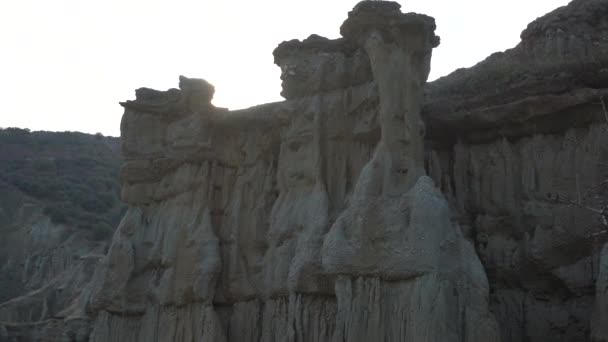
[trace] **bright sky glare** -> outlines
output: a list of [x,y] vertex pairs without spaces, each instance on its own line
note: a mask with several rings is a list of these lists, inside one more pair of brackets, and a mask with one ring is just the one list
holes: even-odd
[[[257,1],[161,0],[0,0],[0,127],[20,127],[34,130],[100,132],[106,135],[118,136],[122,109],[117,102],[134,98],[134,89],[144,86],[162,90],[177,87],[179,75],[204,78],[216,86],[214,105],[236,109],[281,100],[279,70],[273,63],[272,51],[282,40],[303,39],[313,33],[332,38],[339,37],[339,27],[358,0],[263,0]],[[519,42],[519,35],[530,21],[556,8],[567,4],[569,0],[403,0],[402,11],[424,13],[435,17],[442,43],[434,52],[430,80],[445,75],[458,68],[472,66],[494,52],[511,48]]]

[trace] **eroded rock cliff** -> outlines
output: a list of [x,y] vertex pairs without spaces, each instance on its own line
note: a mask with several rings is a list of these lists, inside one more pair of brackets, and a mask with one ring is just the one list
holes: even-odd
[[546,201],[547,193],[595,208],[605,206],[606,190],[601,184],[606,178],[607,141],[605,108],[608,80],[608,20],[608,1],[575,0],[530,24],[522,34],[522,42],[511,50],[495,54],[471,69],[461,70],[428,85],[424,112],[430,140],[436,149],[427,161],[431,172],[459,213],[458,222],[470,232],[490,281],[492,310],[500,325],[503,341],[606,341],[605,288],[597,276],[602,274],[600,252],[607,236],[599,215],[584,208]]
[[[106,255],[82,295],[89,299],[83,309],[94,321],[91,341],[534,341],[607,341],[608,311],[606,237],[600,215],[583,207],[602,208],[606,189],[595,186],[607,179],[608,138],[604,96],[608,94],[608,0],[576,0],[528,25],[517,48],[493,55],[478,65],[425,85],[432,50],[439,42],[432,17],[401,13],[398,3],[366,0],[355,7],[341,27],[342,39],[332,40],[313,35],[305,40],[284,42],[274,51],[275,63],[281,67],[284,102],[267,104],[240,111],[229,111],[212,106],[213,87],[203,80],[180,78],[180,88],[164,92],[140,88],[135,101],[124,102],[125,112],[121,126],[123,148],[122,199],[130,205]],[[549,193],[584,205],[577,206],[546,200]]]
[[[499,341],[497,324],[489,310],[487,277],[473,247],[451,219],[449,204],[425,172],[424,125],[420,115],[432,50],[439,42],[432,17],[401,13],[398,3],[366,0],[355,7],[341,28],[342,39],[332,41],[317,37],[284,43],[275,51],[276,62],[283,69],[283,94],[291,100],[237,112],[223,112],[210,105],[212,87],[203,81],[181,78],[180,89],[163,92],[139,89],[136,101],[126,102],[122,126],[123,151],[127,161],[123,169],[123,199],[131,204],[97,276],[91,303],[97,314],[92,341],[180,341],[184,340],[243,341],[366,341],[371,340],[462,341]],[[192,107],[192,99],[203,100]]]
[[119,199],[120,182],[118,176],[120,163],[120,141],[115,138],[69,132],[31,132],[21,129],[0,129],[0,341],[58,341],[63,340],[87,341],[90,330],[90,318],[84,310],[88,298],[82,290],[90,282],[98,261],[105,255],[114,230],[123,213],[124,205]]

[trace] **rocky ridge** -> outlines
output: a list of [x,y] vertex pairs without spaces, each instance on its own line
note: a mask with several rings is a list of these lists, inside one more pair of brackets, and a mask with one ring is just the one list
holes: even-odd
[[[608,164],[605,102],[608,60],[608,0],[576,0],[528,25],[517,48],[493,55],[478,65],[425,85],[432,48],[439,43],[432,18],[414,14],[402,14],[397,3],[366,0],[355,7],[341,28],[342,39],[330,40],[314,35],[303,41],[284,42],[274,51],[275,63],[281,67],[284,102],[268,104],[234,112],[211,106],[213,87],[203,80],[180,78],[180,88],[162,92],[141,88],[135,101],[124,102],[125,112],[121,126],[123,147],[122,198],[130,206],[114,237],[110,249],[84,293],[87,303],[83,310],[94,320],[91,341],[364,341],[380,339],[391,341],[608,341],[606,238],[599,215],[584,208],[602,206],[606,189],[598,187],[608,176],[602,165]],[[584,203],[583,208],[546,200],[548,192]]]
[[[210,105],[191,107],[191,98],[208,100],[213,88],[202,80],[180,79],[180,89],[155,97],[147,96],[148,90],[139,90],[137,100],[124,103],[126,109],[122,124],[123,152],[128,160],[123,168],[123,199],[131,205],[119,228],[94,284],[91,306],[99,313],[91,336],[93,341],[151,340],[284,341],[450,340],[485,341],[499,339],[497,323],[489,311],[487,278],[472,246],[452,221],[447,201],[424,171],[424,124],[420,117],[424,87],[430,68],[431,51],[439,42],[432,17],[401,13],[398,3],[365,1],[358,4],[341,27],[343,39],[332,41],[314,36],[301,43],[292,41],[279,45],[274,58],[283,71],[283,95],[294,100],[235,113],[217,111]],[[347,108],[368,100],[365,94],[351,94],[364,80],[358,91],[376,91],[375,102],[354,115]],[[154,101],[176,95],[173,108]],[[366,117],[372,116],[356,135],[351,129]],[[368,76],[373,76],[374,84],[370,87]]]
[[[314,35],[305,40],[284,42],[274,51],[275,63],[281,67],[284,102],[234,112],[216,111],[166,111],[160,115],[138,110],[143,99],[125,103],[123,150],[130,160],[123,167],[123,198],[132,205],[125,234],[115,238],[116,260],[133,260],[133,265],[115,272],[110,262],[105,269],[106,277],[125,286],[111,296],[100,290],[99,318],[94,333],[112,341],[104,327],[126,328],[116,312],[131,312],[129,336],[139,338],[172,311],[179,321],[192,322],[192,310],[205,318],[196,331],[171,325],[143,339],[181,338],[182,334],[224,340],[396,340],[573,341],[602,340],[602,319],[602,297],[595,293],[600,259],[597,217],[582,209],[546,202],[547,192],[570,196],[603,180],[606,174],[596,163],[606,157],[603,115],[600,99],[604,96],[605,34],[606,1],[575,1],[529,25],[518,47],[425,86],[431,49],[439,43],[432,18],[401,13],[395,2],[361,2],[341,27],[342,39],[330,40]],[[150,135],[130,134],[143,126],[150,127]],[[150,283],[151,278],[158,279],[144,291],[134,283]],[[177,263],[197,268],[179,271]],[[134,303],[121,303],[126,299],[140,298]],[[194,96],[182,88],[182,97]]]

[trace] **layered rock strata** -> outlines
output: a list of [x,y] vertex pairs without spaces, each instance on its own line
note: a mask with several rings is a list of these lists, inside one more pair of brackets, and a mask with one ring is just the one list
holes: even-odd
[[[608,63],[608,2],[604,0],[576,0],[529,25],[519,46],[425,86],[432,46],[438,44],[431,17],[401,13],[396,3],[367,0],[356,6],[340,30],[344,38],[332,41],[318,36],[282,43],[273,54],[282,71],[284,101],[232,112],[211,106],[213,87],[201,80],[180,78],[180,88],[162,92],[138,89],[136,101],[127,101],[121,127],[125,162],[122,172],[124,200],[131,205],[90,288],[89,312],[95,319],[92,341],[357,341],[378,340],[395,341],[605,341],[608,318],[606,306],[606,255],[600,219],[583,206],[597,207],[605,194],[599,185],[608,175],[602,165],[608,164],[605,103]],[[546,201],[548,192],[585,204],[580,207]]]
[[357,178],[346,208],[338,217],[325,237],[322,255],[324,272],[337,276],[335,288],[338,304],[337,327],[333,341],[366,341],[375,340],[398,341],[499,341],[497,326],[488,309],[488,286],[486,276],[473,248],[451,221],[447,202],[424,171],[424,124],[421,119],[422,91],[429,72],[431,49],[438,44],[438,37],[433,36],[434,20],[421,16],[395,16],[398,6],[391,7],[375,2],[361,2],[349,16],[340,31],[345,38],[360,42],[369,58],[379,98],[377,118],[380,136],[372,156]]
[[[499,341],[497,324],[489,311],[487,278],[472,246],[452,221],[447,201],[424,170],[424,125],[420,116],[424,87],[429,69],[432,48],[438,45],[433,18],[400,12],[398,3],[365,1],[356,6],[340,29],[344,38],[333,42],[314,37],[303,43],[289,42],[279,47],[274,56],[284,72],[284,94],[295,99],[285,104],[263,106],[240,112],[222,112],[209,104],[212,87],[201,80],[180,79],[180,89],[163,92],[141,89],[136,101],[124,103],[126,109],[122,124],[123,151],[127,161],[123,169],[123,199],[131,205],[95,278],[91,306],[97,313],[92,341],[356,341],[360,340],[475,341]],[[330,56],[308,58],[302,67],[292,57],[297,50],[309,53],[318,48]],[[358,84],[370,70],[374,85],[345,91],[339,81]],[[334,80],[318,82],[329,71]],[[318,90],[339,90],[329,96]],[[297,73],[303,70],[312,72],[308,77]],[[366,105],[373,92],[377,98]]]

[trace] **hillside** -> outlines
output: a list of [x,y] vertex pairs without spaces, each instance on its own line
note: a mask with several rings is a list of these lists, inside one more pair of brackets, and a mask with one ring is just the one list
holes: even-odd
[[0,342],[6,332],[20,340],[27,340],[26,335],[39,323],[73,314],[84,286],[92,277],[97,260],[105,253],[112,235],[125,210],[125,206],[120,200],[119,168],[120,164],[120,140],[116,138],[72,132],[30,132],[24,129],[9,128],[0,130],[0,324]]
[[120,160],[119,139],[110,137],[72,132],[55,133],[51,132],[31,132],[21,129],[10,128],[0,130],[0,215],[0,226],[9,226],[14,224],[18,208],[26,203],[41,205],[54,224],[63,224],[89,231],[99,240],[108,239],[121,217],[125,206],[119,200],[120,189],[119,174]]

